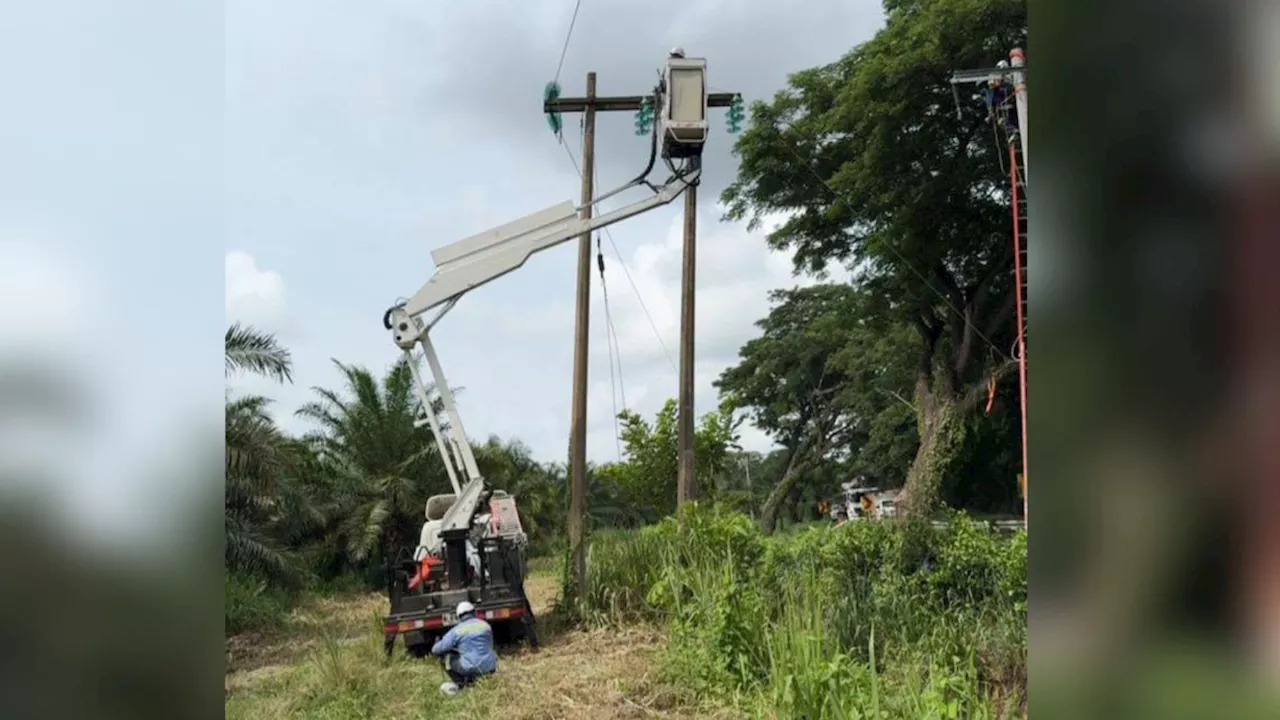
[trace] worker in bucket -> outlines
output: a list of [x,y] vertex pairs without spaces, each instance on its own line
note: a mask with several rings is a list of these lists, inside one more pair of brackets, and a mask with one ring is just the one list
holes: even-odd
[[493,632],[489,624],[476,616],[474,606],[469,601],[462,601],[455,610],[459,621],[430,650],[434,656],[440,657],[451,682],[441,684],[441,693],[450,696],[484,676],[497,672],[497,656],[494,649]]

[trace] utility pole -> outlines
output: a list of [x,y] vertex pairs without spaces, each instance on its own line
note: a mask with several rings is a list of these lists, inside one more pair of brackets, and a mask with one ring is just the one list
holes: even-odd
[[[1028,526],[1028,492],[1027,365],[1026,350],[1027,318],[1027,286],[1026,269],[1028,224],[1026,190],[1029,175],[1028,124],[1025,53],[1021,48],[1012,48],[1008,61],[1001,60],[995,68],[955,72],[951,80],[957,105],[957,113],[961,112],[958,85],[979,83],[988,87],[986,97],[990,112],[995,112],[992,102],[1003,105],[1009,101],[994,93],[1007,82],[1013,85],[1012,99],[1016,116],[1016,128],[1009,129],[1008,124],[997,120],[997,127],[1006,127],[1005,135],[1008,145],[1014,251],[1017,335],[1016,348],[1019,373],[1019,390],[1021,414],[1022,472],[1018,478],[1019,490],[1022,496],[1024,528]],[[1008,113],[1007,107],[999,111]]]
[[680,420],[677,424],[676,447],[680,448],[680,462],[676,476],[676,508],[698,497],[698,478],[694,472],[694,290],[698,265],[698,188],[696,184],[685,191],[685,249],[680,278]]
[[[680,389],[678,503],[683,503],[693,493],[693,336],[694,332],[693,297],[695,283],[696,199],[693,188],[686,189],[685,216]],[[601,112],[638,112],[651,95],[599,96],[595,95],[595,73],[589,73],[587,95],[583,97],[558,97],[544,100],[544,113],[554,115],[580,112],[585,114],[583,177],[583,204],[592,203],[590,178],[593,174],[594,114]],[[579,466],[585,481],[585,442],[577,442],[579,432],[585,441],[586,347],[586,311],[583,306],[589,299],[589,238],[583,238],[579,256],[578,325],[575,354],[575,394],[574,429],[571,434],[573,486],[575,492]],[[578,555],[574,554],[575,524],[581,526],[585,500],[581,506],[574,505],[571,494],[570,545],[576,580]],[[707,107],[732,108],[739,96],[735,93],[707,93]],[[578,372],[578,358],[582,361],[582,372]],[[580,396],[582,405],[579,414],[577,402]],[[580,414],[582,418],[581,425],[576,424]]]
[[677,509],[697,497],[694,444],[694,357],[695,323],[696,249],[696,227],[697,185],[688,188],[685,192],[681,302],[681,324],[678,417],[678,446]]
[[[571,430],[570,504],[568,523],[570,554],[574,591],[572,602],[578,603],[586,589],[586,567],[585,526],[587,481],[586,474],[586,447],[590,294],[591,248],[591,232],[585,232],[579,239],[577,275],[575,340],[573,370],[573,398]],[[595,109],[591,103],[595,99],[596,73],[588,72],[586,82],[586,105],[584,109],[581,191],[581,218],[590,220],[593,210]]]

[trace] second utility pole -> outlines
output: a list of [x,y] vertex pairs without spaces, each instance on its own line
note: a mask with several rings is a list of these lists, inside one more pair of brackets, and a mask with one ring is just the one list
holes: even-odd
[[[570,549],[570,575],[580,594],[586,587],[584,528],[585,524],[586,484],[587,346],[589,318],[590,237],[587,233],[581,237],[578,260],[577,317],[574,362],[574,393],[570,445],[570,513],[568,525]],[[686,189],[684,293],[682,329],[680,412],[680,469],[678,473],[678,502],[682,502],[693,493],[693,342],[693,244],[695,240],[696,200],[693,187]],[[584,113],[584,136],[582,178],[583,217],[591,217],[593,196],[595,116],[597,112],[638,112],[649,95],[619,96],[596,96],[596,74],[592,72],[587,75],[587,93],[585,97],[569,97],[544,100],[543,111],[548,114]],[[709,93],[706,107],[731,107],[735,97],[734,93]],[[687,462],[690,472],[683,471]]]
[[[577,272],[576,320],[573,373],[573,397],[570,448],[570,503],[568,525],[571,571],[573,582],[573,603],[578,604],[586,591],[585,520],[587,485],[586,448],[591,252],[591,232],[580,235]],[[588,72],[586,83],[587,104],[584,109],[581,191],[581,217],[591,219],[593,198],[595,113],[596,73]]]
[[[694,441],[694,359],[695,319],[697,184],[685,189],[681,305],[681,326],[679,383],[677,508],[695,499],[697,495]],[[692,158],[690,162],[700,162],[700,158]]]

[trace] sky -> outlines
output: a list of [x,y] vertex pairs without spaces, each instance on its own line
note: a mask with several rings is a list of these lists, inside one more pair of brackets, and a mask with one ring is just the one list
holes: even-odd
[[67,538],[133,537],[162,531],[178,519],[173,509],[220,493],[207,474],[192,472],[220,421],[222,398],[220,332],[223,312],[222,119],[222,57],[221,8],[215,5],[116,0],[111,3],[51,0],[7,5],[0,28],[0,86],[5,88],[0,123],[0,426],[0,505],[5,512],[50,511],[73,523],[59,523]]
[[[338,386],[333,358],[383,372],[398,354],[380,320],[385,309],[431,278],[431,250],[579,195],[579,182],[565,148],[579,152],[578,118],[567,116],[563,146],[549,131],[541,111],[543,86],[554,77],[573,9],[571,0],[442,4],[403,0],[190,2],[46,0],[7,7],[0,29],[0,85],[6,89],[0,141],[0,510],[51,508],[69,521],[67,537],[146,544],[191,521],[181,508],[216,508],[218,450],[225,392],[221,335],[237,319],[276,334],[296,358],[293,386],[238,380],[233,391],[269,393],[281,424],[295,433],[310,429],[292,414],[317,386]],[[672,45],[708,59],[711,90],[741,92],[747,101],[771,97],[794,71],[832,61],[874,32],[883,19],[875,2],[658,2],[630,5],[583,0],[559,79],[567,96],[583,92],[585,71],[596,70],[602,95],[647,92]],[[522,269],[467,296],[436,330],[437,346],[471,437],[520,438],[541,460],[564,460],[569,422],[575,254],[573,242],[538,255]],[[767,252],[762,234],[721,222],[716,200],[737,169],[721,111],[714,111],[700,195],[696,356],[697,412],[715,409],[713,382],[767,311],[767,290],[795,284],[788,257]],[[680,200],[613,227],[605,242],[610,307],[620,336],[624,404],[650,418],[676,391]],[[617,458],[601,285],[593,278],[588,456],[599,463]],[[642,169],[648,151],[628,112],[598,119],[598,187],[618,185]],[[768,440],[748,429],[743,444],[761,450]]]
[[[311,428],[291,411],[314,396],[312,387],[341,387],[333,359],[383,372],[399,354],[380,322],[385,308],[414,293],[432,276],[431,250],[566,200],[579,199],[580,183],[565,148],[580,158],[580,116],[566,115],[562,145],[550,131],[540,109],[544,85],[554,78],[573,10],[573,1],[430,3],[388,0],[362,2],[230,0],[225,7],[225,205],[227,318],[275,333],[294,355],[295,382],[286,388],[252,380],[238,380],[238,391],[269,394],[281,425],[297,433]],[[583,0],[559,77],[563,96],[584,94],[586,71],[597,72],[598,94],[640,94],[650,89],[671,46],[707,59],[711,91],[742,93],[747,102],[771,97],[794,71],[832,61],[873,34],[883,20],[878,2],[717,1],[624,3]],[[461,387],[460,411],[469,436],[519,438],[543,461],[565,460],[570,416],[576,240],[536,255],[525,267],[466,295],[432,334],[449,384]],[[613,404],[625,405],[650,419],[677,388],[682,199],[671,204],[613,226],[604,241],[609,308],[619,337],[621,377],[611,382],[602,287],[593,267],[587,456],[596,463],[618,459]],[[767,250],[763,232],[720,221],[719,195],[737,173],[722,110],[714,110],[699,194],[695,358],[696,413],[702,415],[718,405],[713,381],[757,330],[753,323],[768,312],[768,290],[796,285],[789,256]],[[635,137],[632,112],[597,116],[597,189],[612,189],[640,172],[647,158],[647,138]],[[743,447],[766,450],[771,442],[749,426],[743,430]],[[642,198],[643,190],[603,203],[605,211]]]
[[[540,107],[544,84],[554,78],[573,10],[571,1],[440,5],[381,0],[364,3],[229,0],[225,28],[225,214],[228,322],[243,322],[276,334],[293,355],[296,374],[292,388],[239,379],[239,389],[275,397],[275,417],[293,433],[312,429],[292,411],[315,395],[311,388],[342,385],[333,359],[383,372],[399,354],[380,321],[386,307],[415,292],[432,276],[431,250],[580,195],[580,182],[566,149],[581,159],[581,117],[566,115],[562,143],[550,132]],[[883,21],[878,3],[713,2],[624,4],[583,1],[559,76],[564,96],[583,94],[587,70],[594,70],[601,95],[636,95],[649,90],[671,46],[708,59],[708,84],[713,91],[740,92],[747,102],[771,97],[794,71],[830,62],[871,35]],[[520,438],[541,461],[562,461],[566,455],[571,395],[576,240],[535,255],[523,268],[467,294],[432,334],[449,383],[461,387],[460,410],[469,437]],[[587,456],[596,463],[618,459],[613,405],[625,406],[650,419],[677,390],[682,199],[612,227],[604,238],[605,286],[620,349],[621,377],[611,378],[602,286],[592,272]],[[792,276],[790,257],[765,247],[764,230],[750,234],[740,223],[723,223],[719,195],[737,173],[722,110],[714,110],[699,194],[698,283],[696,287],[695,412],[700,415],[717,408],[715,380],[768,311],[768,290],[810,281]],[[612,113],[596,118],[596,188],[614,188],[644,168],[649,138],[635,137],[632,113]],[[746,426],[740,442],[756,451],[772,446],[765,434]],[[643,189],[604,203],[604,211],[642,198]]]

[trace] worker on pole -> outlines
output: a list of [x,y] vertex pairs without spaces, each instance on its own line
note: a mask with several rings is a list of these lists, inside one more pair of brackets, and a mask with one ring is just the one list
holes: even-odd
[[449,630],[432,648],[431,653],[440,658],[451,681],[441,684],[441,693],[450,696],[484,676],[495,673],[497,669],[497,656],[494,649],[492,628],[489,624],[475,615],[475,609],[471,602],[463,601],[457,607],[458,624]]

